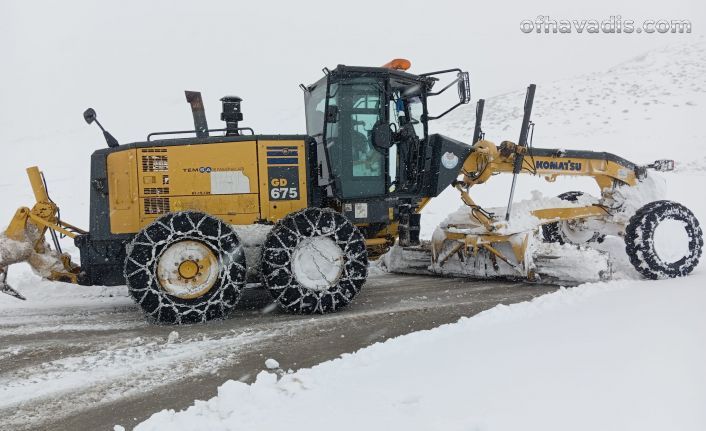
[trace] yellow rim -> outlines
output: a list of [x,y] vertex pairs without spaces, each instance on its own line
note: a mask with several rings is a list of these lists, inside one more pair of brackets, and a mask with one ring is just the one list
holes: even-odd
[[168,246],[160,256],[157,267],[157,277],[161,287],[167,294],[183,299],[192,299],[200,297],[209,292],[217,282],[219,267],[216,255],[206,244],[193,240],[183,240]]

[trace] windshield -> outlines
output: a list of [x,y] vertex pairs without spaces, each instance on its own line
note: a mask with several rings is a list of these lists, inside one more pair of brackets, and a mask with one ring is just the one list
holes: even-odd
[[343,198],[351,198],[381,195],[385,193],[385,175],[384,154],[372,145],[372,131],[375,124],[385,120],[384,82],[377,78],[353,78],[331,85],[328,105],[338,107],[338,117],[335,122],[328,123],[326,127],[326,140],[332,169],[338,180]]

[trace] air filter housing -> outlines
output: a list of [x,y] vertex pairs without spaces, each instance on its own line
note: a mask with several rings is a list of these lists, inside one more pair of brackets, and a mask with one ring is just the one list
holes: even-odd
[[242,98],[235,96],[225,96],[220,99],[222,103],[222,107],[221,120],[226,122],[226,135],[239,135],[238,128],[238,122],[243,120],[243,114],[241,110],[241,106]]

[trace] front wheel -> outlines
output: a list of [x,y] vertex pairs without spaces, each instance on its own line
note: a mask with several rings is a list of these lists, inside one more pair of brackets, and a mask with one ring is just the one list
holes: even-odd
[[675,202],[663,200],[649,203],[638,210],[630,219],[625,232],[626,251],[635,269],[648,279],[672,278],[688,275],[697,265],[702,252],[703,243],[702,232],[698,221],[692,212],[684,206]]
[[159,322],[176,324],[201,322],[226,316],[235,307],[246,281],[245,255],[239,237],[230,226],[217,218],[198,212],[185,211],[164,215],[140,231],[126,248],[125,275],[129,293],[147,315]]
[[279,305],[287,311],[304,314],[321,313],[334,311],[347,305],[359,292],[366,280],[368,259],[364,238],[358,229],[343,215],[330,209],[309,208],[287,215],[277,223],[267,237],[263,248],[262,271],[267,288]]

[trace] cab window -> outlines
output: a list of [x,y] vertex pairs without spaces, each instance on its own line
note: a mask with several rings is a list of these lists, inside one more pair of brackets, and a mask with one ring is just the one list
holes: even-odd
[[326,140],[332,169],[344,198],[351,198],[384,195],[386,180],[384,154],[372,145],[372,130],[376,123],[386,119],[383,81],[376,78],[352,78],[330,86],[328,106],[338,106],[338,117],[335,121],[326,123]]

